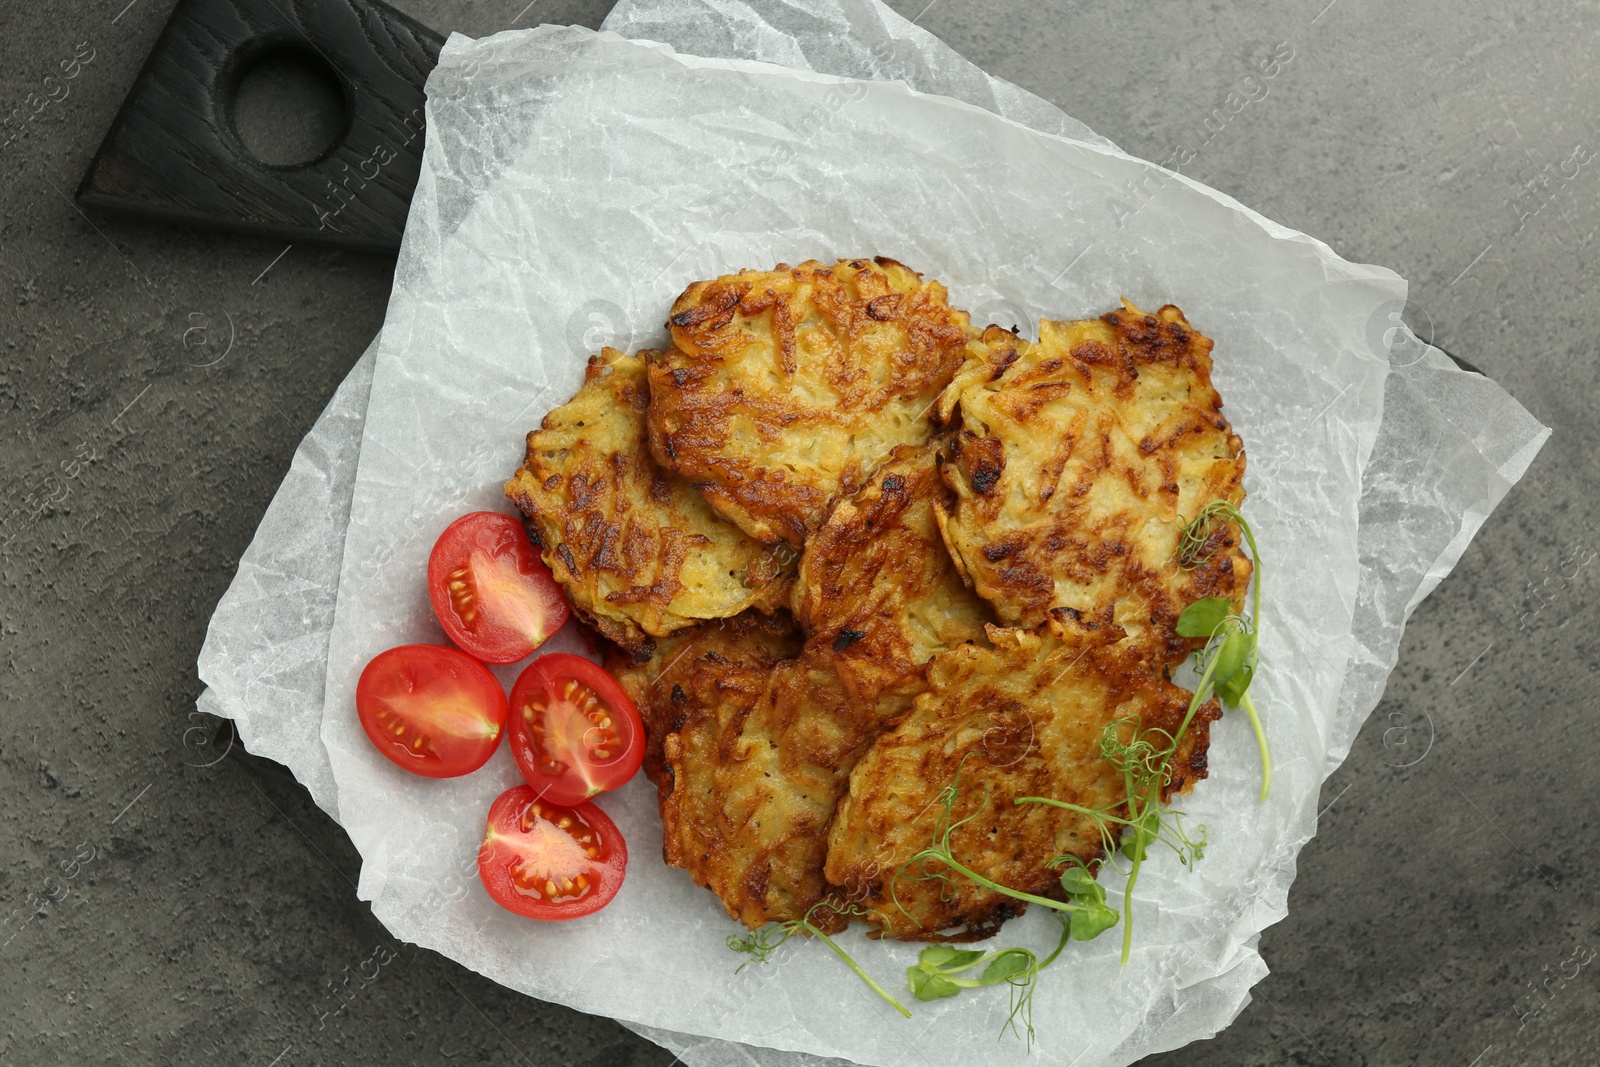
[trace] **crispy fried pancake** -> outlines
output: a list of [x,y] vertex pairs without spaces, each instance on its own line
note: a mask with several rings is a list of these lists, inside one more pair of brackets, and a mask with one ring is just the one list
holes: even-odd
[[[808,915],[824,930],[840,929],[858,904],[884,937],[966,941],[990,935],[1023,905],[959,877],[941,882],[936,862],[894,873],[936,838],[945,788],[958,781],[954,855],[985,876],[1025,892],[1062,897],[1052,856],[1100,857],[1103,839],[1092,818],[1012,798],[1036,794],[1124,814],[1123,777],[1099,747],[1108,726],[1126,743],[1136,728],[1176,730],[1191,696],[1165,677],[1197,644],[1174,633],[1181,609],[1205,595],[1242,600],[1251,570],[1233,524],[1218,523],[1200,550],[1179,560],[1181,523],[1211,501],[1241,502],[1244,457],[1210,382],[1210,344],[1171,306],[1149,316],[1130,305],[1097,321],[1043,324],[1037,345],[993,326],[977,338],[937,284],[883,259],[740,273],[691,286],[671,309],[672,351],[595,357],[582,392],[529,436],[528,462],[506,488],[544,542],[546,558],[580,613],[621,647],[607,663],[642,712],[648,741],[644,768],[659,790],[666,860],[715,893],[733,917],[751,928]],[[1198,710],[1173,761],[1170,794],[1204,777],[1215,699]]]
[[[659,790],[666,863],[682,868],[721,899],[731,915],[752,928],[804,915],[825,890],[821,874],[828,822],[852,764],[889,716],[908,707],[921,676],[914,672],[903,689],[874,695],[852,690],[836,666],[837,654],[824,645],[803,653],[798,629],[785,611],[770,616],[748,611],[732,619],[706,623],[663,639],[647,661],[620,651],[607,662],[640,711],[648,733],[644,769]],[[843,925],[836,917],[816,917],[829,930]]]
[[645,439],[645,414],[649,399],[644,360],[609,348],[590,360],[585,383],[572,400],[545,416],[541,429],[528,435],[525,464],[507,484],[506,494],[527,517],[542,546],[542,556],[579,614],[605,636],[638,655],[648,655],[652,640],[707,620],[728,617],[752,607],[769,611],[786,602],[790,572],[779,555],[719,518],[684,480],[659,468],[652,460]]
[[1096,320],[1040,323],[1040,342],[1032,345],[995,326],[984,332],[985,355],[969,360],[940,399],[940,417],[948,423],[959,408],[960,428],[944,473],[959,502],[941,521],[947,546],[975,587],[1007,624],[1035,629],[1048,619],[1105,641],[1128,638],[1171,666],[1201,643],[1177,637],[1174,627],[1181,610],[1202,597],[1221,596],[1241,603],[1251,570],[1234,524],[1217,523],[1209,542],[1187,561],[1201,563],[1186,570],[1178,560],[1182,522],[1212,501],[1242,502],[1245,457],[1210,380],[1212,342],[1189,326],[1178,308],[1167,305],[1151,316],[1129,304]]
[[952,499],[938,473],[934,449],[918,446],[898,446],[855,495],[837,502],[802,554],[792,599],[795,616],[813,643],[837,651],[860,689],[887,688],[915,675],[934,654],[965,642],[985,642],[984,625],[994,620],[990,606],[967,588],[942,544],[935,513]]
[[[1019,796],[1044,796],[1095,809],[1110,805],[1117,816],[1126,814],[1123,775],[1101,755],[1100,742],[1107,723],[1137,715],[1144,728],[1177,732],[1192,694],[1166,681],[1128,644],[1104,645],[1051,626],[1038,632],[992,627],[993,649],[966,645],[938,657],[929,666],[928,691],[916,699],[912,712],[882,736],[855,765],[830,832],[825,875],[842,897],[871,910],[885,936],[922,940],[974,940],[988,936],[1025,905],[962,878],[918,880],[915,866],[896,881],[895,872],[934,840],[943,810],[939,794],[960,777],[952,818],[978,815],[951,836],[952,855],[961,863],[1005,886],[1060,900],[1059,871],[1046,867],[1046,859],[1068,852],[1090,862],[1103,853],[1101,834],[1089,817],[1044,805],[1012,803]],[[1210,723],[1221,714],[1214,698],[1197,711],[1172,762],[1172,792],[1183,792],[1205,775]],[[950,872],[935,862],[924,865],[927,874]],[[1132,738],[1131,724],[1117,728],[1124,742]]]
[[[851,768],[889,719],[911,704],[906,692],[854,693],[839,672],[832,649],[812,647],[797,658],[780,663],[760,679],[739,668],[701,668],[689,693],[691,709],[681,728],[665,737],[664,757],[673,774],[673,791],[660,803],[668,864],[681,867],[719,896],[732,916],[751,928],[801,917],[827,892],[823,872],[828,825]],[[834,929],[843,924],[831,918],[822,925]]]
[[[969,642],[988,643],[982,626],[992,615],[987,605],[964,587],[940,541],[933,509],[948,496],[929,449],[898,448],[854,496],[839,501],[803,556],[796,610],[810,635],[802,654],[761,672],[756,665],[780,646],[768,641],[759,655],[737,652],[724,640],[716,660],[706,655],[667,669],[652,687],[658,695],[673,679],[671,709],[651,707],[645,717],[668,726],[661,749],[671,782],[661,801],[668,859],[718,894],[734,917],[752,927],[800,917],[827,892],[823,873],[828,827],[856,760],[924,688],[925,663],[941,651]],[[812,918],[830,929],[841,920],[820,913]],[[684,646],[698,648],[703,639],[695,635]]]
[[[719,673],[726,671],[746,672],[762,679],[778,662],[797,656],[802,646],[801,635],[788,611],[780,610],[770,616],[751,610],[729,619],[703,623],[658,640],[651,655],[642,660],[616,647],[607,655],[605,665],[635,704],[645,725],[647,742],[643,770],[664,796],[672,790],[672,778],[664,772],[662,749],[666,735],[682,727],[692,704],[690,693],[699,693],[706,703],[718,700],[714,684]],[[707,680],[714,688],[702,688]]]
[[970,331],[966,314],[948,307],[945,288],[892,260],[846,260],[830,267],[816,261],[769,271],[747,271],[691,285],[674,303],[668,323],[674,342],[672,350],[652,355],[649,362],[651,447],[658,463],[687,477],[720,514],[760,541],[802,547],[836,495],[853,493],[895,445],[924,442],[930,431],[928,415],[935,400],[966,356]]

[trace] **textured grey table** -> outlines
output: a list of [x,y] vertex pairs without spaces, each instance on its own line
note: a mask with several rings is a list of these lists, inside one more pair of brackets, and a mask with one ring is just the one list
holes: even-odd
[[[164,0],[7,5],[0,19],[0,112],[21,106],[61,61],[93,53],[69,87],[0,151],[0,263],[5,289],[0,329],[0,1061],[7,1063],[445,1063],[668,1065],[670,1057],[608,1021],[529,1001],[422,949],[397,950],[354,894],[357,855],[283,769],[204,748],[193,663],[210,613],[301,437],[383,319],[392,260],[81,214],[68,199],[167,14]],[[1600,1063],[1600,961],[1575,964],[1600,948],[1600,741],[1597,737],[1596,427],[1600,181],[1600,11],[1591,5],[1434,0],[1399,10],[1367,0],[1177,4],[896,0],[894,6],[988,69],[1048,98],[1134,152],[1158,162],[1188,150],[1186,171],[1355,259],[1390,265],[1413,282],[1412,326],[1500,381],[1557,433],[1446,582],[1416,613],[1384,701],[1324,793],[1321,833],[1304,851],[1287,918],[1263,938],[1272,974],[1224,1035],[1152,1063],[1547,1065]],[[434,28],[477,34],[543,21],[599,24],[605,0],[404,0],[396,5]],[[1262,91],[1243,79],[1283,44],[1294,54]]]

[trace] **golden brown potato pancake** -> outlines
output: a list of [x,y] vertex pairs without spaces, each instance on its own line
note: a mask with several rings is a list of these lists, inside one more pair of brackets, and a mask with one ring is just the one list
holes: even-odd
[[[889,719],[909,706],[910,696],[900,690],[866,694],[850,691],[838,670],[832,649],[814,647],[757,677],[756,673],[727,665],[699,670],[691,690],[688,715],[678,730],[667,735],[662,746],[674,789],[661,802],[666,858],[721,898],[730,915],[751,928],[804,916],[827,890],[823,875],[828,826],[851,769]],[[835,916],[818,923],[828,929],[842,925]]]
[[984,625],[994,620],[991,608],[968,588],[942,545],[935,512],[952,500],[938,473],[935,450],[925,446],[898,446],[854,496],[840,499],[802,553],[792,599],[795,616],[813,644],[835,650],[858,689],[887,688],[920,676],[922,665],[939,652],[967,642],[986,642]]
[[[752,927],[802,916],[821,896],[827,825],[852,764],[889,714],[909,706],[908,693],[883,694],[881,706],[847,689],[826,646],[804,653],[798,629],[785,611],[770,616],[748,611],[732,619],[709,622],[661,640],[651,658],[641,661],[620,650],[607,663],[637,706],[646,725],[647,745],[644,768],[659,790],[666,863],[684,869],[696,883],[713,890],[734,918]],[[822,920],[829,930],[842,925],[835,917]]]
[[1125,307],[1093,321],[1041,322],[1039,343],[1028,343],[995,326],[984,332],[985,353],[965,363],[938,403],[942,421],[961,416],[945,474],[958,502],[941,520],[947,546],[977,590],[1007,624],[1036,629],[1048,619],[1105,641],[1128,638],[1169,666],[1179,662],[1201,643],[1176,636],[1176,618],[1194,600],[1217,595],[1241,604],[1251,567],[1234,524],[1217,522],[1206,545],[1179,561],[1181,526],[1211,501],[1242,502],[1245,457],[1210,380],[1212,342],[1188,324],[1179,308],[1168,305],[1152,316],[1125,302]]
[[663,795],[671,791],[672,779],[665,773],[661,750],[666,735],[682,727],[690,709],[691,694],[699,694],[700,703],[717,700],[716,689],[702,689],[702,681],[714,681],[723,670],[753,672],[762,678],[779,662],[796,656],[802,647],[801,635],[788,611],[780,610],[770,616],[751,610],[729,619],[703,623],[658,640],[650,656],[641,659],[619,648],[610,649],[604,663],[637,707],[646,728],[646,753],[643,770]]
[[[1026,905],[959,877],[918,880],[918,874],[951,874],[935,861],[911,866],[898,880],[894,874],[933,842],[945,810],[940,793],[960,779],[951,814],[955,820],[978,816],[953,831],[950,850],[955,859],[1001,885],[1060,900],[1059,871],[1045,866],[1050,857],[1070,853],[1089,863],[1103,854],[1101,833],[1090,817],[1044,805],[1012,803],[1019,796],[1042,796],[1126,816],[1123,776],[1100,752],[1106,724],[1136,716],[1142,729],[1177,733],[1192,694],[1164,680],[1130,645],[1104,645],[1049,625],[1037,632],[994,626],[989,633],[995,647],[964,646],[939,656],[929,666],[927,692],[915,699],[912,712],[887,731],[855,765],[830,831],[825,874],[839,896],[872,911],[877,929],[887,936],[919,940],[974,940],[988,936]],[[1214,698],[1196,712],[1173,759],[1169,793],[1186,791],[1205,775],[1210,723],[1221,714]],[[1125,721],[1115,728],[1123,742],[1133,739],[1133,725]]]
[[720,518],[684,480],[656,466],[646,443],[646,410],[649,400],[644,358],[607,348],[589,361],[585,383],[571,401],[547,414],[539,430],[528,434],[525,464],[506,485],[506,494],[526,516],[543,557],[579,615],[603,635],[637,655],[648,656],[653,639],[681,630],[703,620],[730,617],[752,607],[769,612],[786,602],[792,569],[775,550],[763,545]]
[[[879,935],[918,940],[972,940],[990,935],[1023,905],[960,877],[930,881],[938,863],[901,867],[936,838],[946,788],[960,779],[950,817],[978,816],[951,835],[954,856],[987,877],[1019,890],[1062,899],[1054,856],[1101,857],[1101,830],[1089,816],[1011,800],[1034,794],[1125,815],[1122,774],[1100,749],[1107,728],[1126,743],[1137,729],[1176,730],[1191,697],[1166,676],[1198,643],[1174,633],[1182,608],[1206,595],[1241,601],[1251,572],[1234,524],[1216,523],[1205,545],[1180,560],[1182,523],[1211,501],[1242,502],[1244,457],[1210,381],[1210,343],[1171,306],[1149,316],[1131,305],[1091,322],[1043,322],[1037,345],[993,326],[977,337],[937,284],[888,259],[746,272],[692,285],[671,309],[672,350],[631,357],[609,350],[593,360],[583,391],[529,436],[528,461],[508,486],[580,614],[621,647],[607,661],[647,726],[645,770],[659,790],[666,861],[716,893],[732,917],[752,928],[805,916],[831,932],[862,907]],[[1169,795],[1204,777],[1215,699],[1198,710],[1173,761]]]
[[[827,891],[823,873],[828,826],[853,764],[923,688],[927,661],[937,653],[968,642],[986,643],[984,623],[993,617],[987,605],[964,587],[942,545],[933,512],[948,496],[928,448],[899,447],[855,495],[839,501],[811,541],[801,562],[796,610],[810,635],[802,653],[777,663],[783,644],[770,638],[771,625],[751,621],[748,614],[730,622],[764,631],[725,637],[715,624],[663,642],[656,659],[672,660],[648,688],[654,704],[642,707],[649,733],[661,735],[662,813],[668,863],[685,869],[722,899],[730,914],[751,927],[802,917]],[[814,914],[817,923],[831,929],[841,924],[837,915]],[[646,679],[649,667],[642,665],[625,678]],[[700,651],[715,644],[715,656]]]
[[889,259],[842,261],[830,267],[814,260],[769,271],[746,271],[691,285],[674,303],[668,322],[674,346],[649,358],[651,445],[658,463],[685,476],[723,516],[760,541],[801,547],[822,522],[835,495],[853,493],[895,445],[920,443],[928,437],[931,406],[966,355],[970,332],[966,313],[950,308],[944,287]]

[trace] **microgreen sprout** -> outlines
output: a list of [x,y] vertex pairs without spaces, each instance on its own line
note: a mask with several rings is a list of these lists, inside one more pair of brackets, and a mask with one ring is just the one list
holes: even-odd
[[[1233,504],[1219,500],[1204,506],[1193,521],[1182,524],[1178,562],[1185,570],[1201,566],[1215,552],[1214,535],[1217,523],[1236,522],[1249,545],[1253,570],[1251,610],[1249,620],[1233,612],[1230,600],[1220,597],[1205,598],[1190,605],[1179,617],[1176,628],[1179,636],[1209,638],[1209,643],[1198,655],[1197,662],[1203,669],[1208,663],[1214,667],[1211,680],[1216,693],[1227,707],[1243,707],[1249,718],[1258,744],[1262,765],[1261,799],[1265,800],[1270,790],[1272,766],[1267,741],[1258,714],[1248,692],[1258,664],[1263,572],[1260,554],[1250,526]],[[1196,690],[1196,696],[1203,700],[1208,695]]]
[[[972,813],[959,820],[953,818],[954,807],[963,784],[958,765],[957,776],[939,795],[938,801],[942,808],[936,824],[934,843],[912,857],[897,869],[890,885],[892,900],[908,918],[915,919],[898,901],[897,888],[902,876],[912,881],[938,880],[950,884],[950,871],[996,893],[1047,908],[1067,915],[1072,936],[1079,940],[1089,940],[1117,922],[1117,913],[1106,906],[1103,889],[1089,877],[1088,888],[1083,888],[1077,871],[1069,870],[1060,878],[1068,899],[1064,902],[1009,887],[993,881],[957,860],[953,855],[950,839],[955,831],[983,812],[984,801]],[[1064,856],[1051,859],[1047,865],[1060,866],[1070,860],[1082,864],[1076,857]],[[907,873],[914,865],[920,873],[912,875]],[[930,863],[938,864],[941,869],[929,868]]]
[[1263,572],[1253,531],[1235,506],[1226,501],[1212,501],[1192,521],[1182,522],[1178,564],[1191,570],[1205,563],[1217,549],[1217,524],[1235,522],[1250,548],[1253,570],[1252,610],[1248,620],[1233,612],[1230,600],[1221,597],[1205,598],[1190,605],[1176,621],[1178,635],[1210,639],[1195,660],[1201,673],[1182,722],[1175,732],[1141,728],[1138,718],[1126,718],[1109,723],[1102,735],[1101,754],[1123,774],[1126,817],[1042,797],[1019,797],[1016,802],[1042,803],[1078,812],[1095,819],[1108,852],[1119,835],[1118,849],[1131,862],[1125,885],[1122,963],[1130,958],[1133,931],[1132,898],[1149,847],[1159,842],[1172,848],[1186,867],[1201,859],[1206,841],[1204,825],[1198,839],[1191,838],[1182,825],[1182,816],[1163,806],[1162,793],[1171,783],[1171,763],[1197,710],[1215,693],[1227,706],[1242,707],[1249,715],[1262,757],[1262,800],[1270,790],[1271,762],[1264,731],[1248,692],[1258,664],[1260,601]]
[[[1204,856],[1208,830],[1201,824],[1198,838],[1192,837],[1183,824],[1183,814],[1162,806],[1150,809],[1144,802],[1152,783],[1160,788],[1170,783],[1171,772],[1169,761],[1175,749],[1168,734],[1157,728],[1141,730],[1138,716],[1127,716],[1107,724],[1102,732],[1101,753],[1110,763],[1123,772],[1126,794],[1129,798],[1126,817],[1115,813],[1123,803],[1094,808],[1046,797],[1028,796],[1017,798],[1016,803],[1039,803],[1087,816],[1095,822],[1106,853],[1119,852],[1131,860],[1137,845],[1165,844],[1185,867],[1190,867]],[[1049,861],[1053,866],[1072,861],[1082,864],[1075,856],[1059,856]],[[1121,739],[1122,732],[1130,732],[1134,739],[1126,743]],[[1084,876],[1092,877],[1092,872],[1083,871]]]
[[1079,857],[1069,854],[1052,857],[1046,864],[1050,868],[1067,867],[1060,877],[1060,883],[1070,899],[1078,908],[1071,913],[1069,932],[1072,940],[1089,941],[1116,924],[1120,914],[1107,905],[1105,889],[1095,880],[1095,872]]
[[[929,1001],[957,995],[963,990],[1006,983],[1010,991],[1010,1011],[1001,1033],[1016,1032],[1019,1017],[1031,1046],[1034,1034],[1031,1018],[1032,999],[1039,973],[1059,956],[1071,937],[1076,916],[1071,921],[1064,914],[1056,913],[1062,927],[1060,939],[1053,951],[1041,961],[1032,950],[1016,947],[987,952],[958,948],[945,944],[930,946],[921,952],[918,963],[907,968],[908,986],[917,1000]],[[961,977],[971,971],[976,977]]]
[[[1171,780],[1171,761],[1189,722],[1202,701],[1193,700],[1176,736],[1158,728],[1143,729],[1138,716],[1125,716],[1106,724],[1101,733],[1101,755],[1122,774],[1124,802],[1100,808],[1091,808],[1051,798],[1032,796],[1016,798],[1016,803],[1038,803],[1088,816],[1098,828],[1105,852],[1124,856],[1129,862],[1122,909],[1126,917],[1123,932],[1122,961],[1125,965],[1131,952],[1133,891],[1149,847],[1160,842],[1172,850],[1184,866],[1190,867],[1203,856],[1208,836],[1202,824],[1195,839],[1184,827],[1181,814],[1172,811],[1161,802],[1162,792]],[[1092,878],[1092,872],[1074,856],[1058,856],[1048,862],[1056,866],[1072,861],[1078,866],[1062,876],[1062,883],[1069,893],[1091,884],[1104,902],[1104,891]],[[1125,808],[1124,816],[1115,812]]]
[[814,905],[800,918],[754,930],[746,937],[730,934],[726,940],[729,950],[749,956],[736,970],[736,975],[752,962],[766,963],[774,951],[791,937],[798,934],[816,937],[829,947],[869,988],[906,1018],[912,1017],[910,1011],[875,980],[846,952],[831,938],[810,920],[817,910],[830,910],[842,916],[866,916],[872,912],[857,905],[842,905],[825,900]]
[[[999,884],[958,861],[952,853],[951,835],[984,811],[985,796],[971,814],[956,820],[953,812],[963,784],[959,769],[937,799],[942,808],[931,844],[898,868],[890,886],[893,901],[908,918],[914,918],[897,899],[899,880],[951,882],[955,874],[994,892],[1053,910],[1063,925],[1062,943],[1043,962],[1024,948],[989,953],[938,946],[923,951],[917,966],[908,969],[908,983],[918,1000],[931,1000],[955,995],[963,989],[1008,982],[1013,988],[1012,1013],[1006,1025],[1012,1029],[1020,1012],[1031,1040],[1031,995],[1038,972],[1057,957],[1069,939],[1091,940],[1124,918],[1121,961],[1126,966],[1132,949],[1132,898],[1148,849],[1159,842],[1171,849],[1186,868],[1203,858],[1207,837],[1204,824],[1191,837],[1180,814],[1163,804],[1163,794],[1172,783],[1172,762],[1196,713],[1215,693],[1228,707],[1242,707],[1250,718],[1261,755],[1263,801],[1271,788],[1271,762],[1264,731],[1248,692],[1258,666],[1262,566],[1253,531],[1233,503],[1214,500],[1191,521],[1182,521],[1178,562],[1187,571],[1203,565],[1218,550],[1217,524],[1236,522],[1249,547],[1254,573],[1250,617],[1234,612],[1229,598],[1209,597],[1193,603],[1178,617],[1178,635],[1209,639],[1195,659],[1200,676],[1177,731],[1143,727],[1139,716],[1126,716],[1105,724],[1099,752],[1123,776],[1123,801],[1096,809],[1047,797],[1019,796],[1013,803],[1039,803],[1087,816],[1098,829],[1105,856],[1094,868],[1070,853],[1050,858],[1047,866],[1065,868],[1060,877],[1066,903]],[[1128,861],[1121,914],[1110,908],[1095,876],[1100,865],[1115,862],[1119,854]],[[981,964],[987,964],[977,979],[956,977]]]

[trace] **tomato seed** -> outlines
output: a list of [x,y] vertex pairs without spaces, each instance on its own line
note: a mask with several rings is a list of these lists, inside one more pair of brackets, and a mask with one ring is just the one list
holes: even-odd
[[449,573],[447,577],[452,607],[456,613],[470,629],[475,622],[476,616],[476,591],[470,563],[462,565]]
[[536,881],[530,877],[526,864],[522,861],[516,861],[511,870],[513,880],[519,889],[524,891],[537,898],[542,898]]

